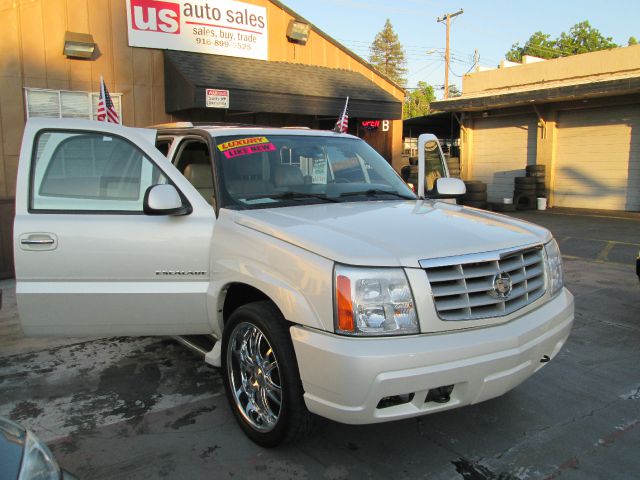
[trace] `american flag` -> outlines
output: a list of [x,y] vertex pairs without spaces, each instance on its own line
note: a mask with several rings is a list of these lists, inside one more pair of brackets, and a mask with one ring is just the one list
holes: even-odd
[[346,98],[345,106],[334,128],[334,132],[344,133],[348,133],[348,112],[347,108],[349,99],[349,97]]
[[103,77],[101,75],[100,95],[98,103],[97,114],[97,120],[100,121],[115,123],[120,123],[120,119],[115,109],[113,102],[105,84]]

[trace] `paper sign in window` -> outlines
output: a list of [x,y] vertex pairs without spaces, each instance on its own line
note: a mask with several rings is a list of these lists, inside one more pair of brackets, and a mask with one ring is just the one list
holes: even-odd
[[240,147],[244,147],[252,145],[269,143],[269,140],[265,137],[252,137],[250,138],[246,138],[229,141],[218,145],[218,149],[223,152],[228,150],[233,149]]
[[252,145],[244,147],[240,147],[224,151],[223,153],[227,159],[230,159],[242,156],[247,155],[263,152],[275,151],[276,149],[275,145],[271,143],[264,144],[260,144]]

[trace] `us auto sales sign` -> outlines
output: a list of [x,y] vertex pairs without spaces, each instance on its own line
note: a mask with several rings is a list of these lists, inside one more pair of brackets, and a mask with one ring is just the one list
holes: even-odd
[[130,46],[187,51],[267,60],[268,51],[267,11],[264,7],[228,0],[161,1],[157,0],[127,0],[128,38]]

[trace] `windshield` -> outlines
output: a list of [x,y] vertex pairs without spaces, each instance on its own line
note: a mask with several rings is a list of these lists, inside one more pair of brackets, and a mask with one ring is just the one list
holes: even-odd
[[391,199],[416,199],[415,195],[390,166],[376,151],[360,139],[318,136],[280,135],[251,136],[239,135],[216,138],[217,169],[223,186],[223,203],[227,206],[237,206],[247,208],[260,208],[290,205],[302,202],[313,203]]

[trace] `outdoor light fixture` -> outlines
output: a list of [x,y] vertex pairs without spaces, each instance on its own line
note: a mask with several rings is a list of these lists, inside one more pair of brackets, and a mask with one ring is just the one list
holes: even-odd
[[67,31],[65,35],[63,52],[65,56],[75,58],[83,58],[85,59],[92,58],[97,46],[93,39],[92,35],[90,34],[71,32]]
[[300,22],[295,20],[291,20],[288,26],[286,36],[290,42],[297,43],[301,45],[305,45],[308,41],[310,26],[309,24]]

